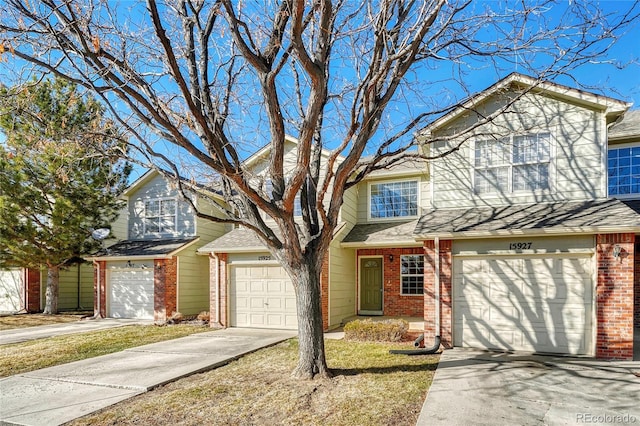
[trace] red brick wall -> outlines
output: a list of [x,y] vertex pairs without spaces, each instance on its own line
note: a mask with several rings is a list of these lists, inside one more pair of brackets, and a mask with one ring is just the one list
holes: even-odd
[[[211,255],[209,259],[210,263],[210,326],[217,328],[221,327],[225,328],[229,326],[227,319],[227,298],[226,294],[227,272],[227,263],[228,255],[224,253],[222,254],[218,254],[218,261]],[[216,311],[219,310],[219,321],[216,323]],[[216,273],[219,273],[218,282],[216,282]]]
[[[412,247],[410,248],[391,248],[369,249],[361,249],[357,250],[358,261],[357,262],[357,269],[360,265],[359,256],[373,256],[380,255],[383,259],[383,315],[390,316],[402,316],[423,317],[424,299],[423,295],[401,295],[401,289],[400,266],[400,256],[408,254],[424,254],[423,247]],[[391,263],[388,256],[393,254],[393,260]]]
[[[441,344],[445,347],[449,348],[453,346],[452,335],[452,247],[452,240],[441,240],[439,243],[439,252],[440,272],[439,276],[440,284],[440,328],[439,333],[441,337]],[[425,337],[426,345],[431,345],[428,342],[432,341],[438,333],[436,329],[435,273],[436,264],[435,247],[434,241],[425,241],[424,247],[425,261],[425,289],[424,302]]]
[[[596,249],[597,253],[597,269],[596,304],[597,326],[596,357],[607,359],[622,359],[629,360],[633,359],[633,302],[635,254],[634,248],[635,234],[608,234],[606,235],[597,235]],[[621,250],[619,258],[614,258],[613,252],[616,245],[620,246]]]
[[[97,268],[94,263],[94,314],[98,313],[98,280],[100,283],[100,310],[99,314],[104,317],[107,317],[106,308],[106,261],[97,261]],[[98,278],[98,270],[100,274],[99,281]]]
[[634,249],[635,249],[634,254],[635,261],[634,270],[634,327],[640,327],[640,243],[636,243]]
[[41,311],[41,274],[39,269],[24,269],[24,278],[26,286],[26,293],[24,299],[25,300],[24,307],[29,313],[32,313]]
[[177,256],[170,259],[154,259],[154,322],[165,322],[177,309]]

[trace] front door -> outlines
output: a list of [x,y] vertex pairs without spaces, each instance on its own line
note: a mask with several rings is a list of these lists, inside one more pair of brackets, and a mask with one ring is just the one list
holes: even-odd
[[382,258],[360,258],[360,314],[371,315],[377,314],[382,315]]

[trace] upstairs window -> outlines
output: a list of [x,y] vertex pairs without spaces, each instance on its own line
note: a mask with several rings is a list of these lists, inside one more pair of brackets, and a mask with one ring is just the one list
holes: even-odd
[[177,205],[175,199],[155,199],[151,200],[145,201],[144,221],[144,235],[155,234],[161,234],[176,233],[177,216]]
[[406,295],[422,295],[424,292],[424,255],[403,255],[400,257],[401,265],[401,294]]
[[370,185],[370,218],[375,219],[413,217],[418,216],[418,181],[413,180],[409,181],[404,181],[380,183],[374,183]]
[[535,134],[520,135],[498,140],[486,140],[476,142],[474,156],[474,189],[477,194],[496,193],[506,193],[522,191],[550,190],[551,133],[540,133]]
[[[301,217],[302,215],[301,198],[299,193],[294,200],[294,217]],[[271,198],[273,190],[273,185],[271,179],[266,179],[264,185],[264,189],[266,194]],[[288,184],[288,178],[286,183]]]
[[609,149],[608,154],[608,191],[609,195],[623,198],[626,197],[640,194],[640,145],[633,147],[626,147],[614,149]]

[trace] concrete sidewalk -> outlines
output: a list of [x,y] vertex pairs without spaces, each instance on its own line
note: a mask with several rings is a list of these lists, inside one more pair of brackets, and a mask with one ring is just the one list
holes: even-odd
[[16,329],[4,330],[0,331],[0,345],[16,343],[61,335],[81,333],[131,325],[148,325],[153,324],[153,320],[121,319],[108,318],[104,319],[86,319],[74,322],[54,324]]
[[602,361],[589,358],[579,358],[531,355],[525,353],[513,354],[457,348],[443,351],[440,361],[417,424],[421,426],[434,425],[567,425],[591,423],[618,424],[640,424],[640,362],[633,361],[619,362]]
[[48,368],[0,379],[0,422],[24,425],[59,425],[186,376],[218,367],[246,354],[296,336],[297,331],[244,329],[230,328],[147,345],[112,354]]

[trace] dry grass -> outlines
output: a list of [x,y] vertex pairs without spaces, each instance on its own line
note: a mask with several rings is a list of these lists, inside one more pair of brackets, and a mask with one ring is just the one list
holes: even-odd
[[5,330],[31,327],[45,325],[74,322],[79,321],[82,317],[87,315],[87,312],[81,312],[79,313],[71,313],[51,315],[37,314],[19,314],[0,317],[0,330]]
[[148,326],[132,325],[105,330],[61,336],[14,344],[0,346],[0,377],[12,375],[79,360],[116,352],[129,348],[185,336],[192,334],[212,330],[207,326],[181,325],[164,326],[146,325]]
[[297,339],[248,355],[219,369],[186,378],[75,421],[73,425],[199,425],[203,424],[244,425],[415,425],[416,421],[439,359],[437,355],[408,357],[388,354],[389,348],[406,347],[398,344],[364,343],[327,340],[327,361],[334,373],[334,378],[305,381],[294,380],[290,376],[297,359]]

